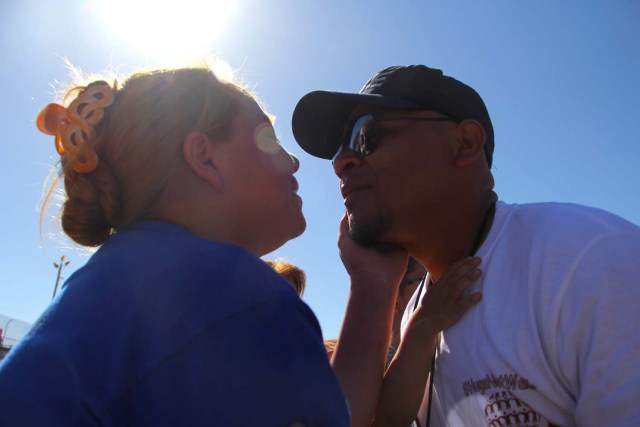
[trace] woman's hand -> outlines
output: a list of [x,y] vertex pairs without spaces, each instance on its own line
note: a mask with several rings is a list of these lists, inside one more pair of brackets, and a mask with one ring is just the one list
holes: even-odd
[[349,234],[348,218],[346,212],[341,220],[339,229],[338,242],[340,257],[351,279],[352,286],[359,284],[369,287],[383,287],[387,286],[396,288],[404,274],[407,266],[408,256],[407,252],[399,247],[386,247],[382,249],[362,246],[352,240]]
[[455,324],[471,307],[481,300],[482,295],[479,291],[463,298],[464,293],[481,275],[481,270],[478,268],[481,262],[480,258],[474,257],[467,257],[451,265],[437,282],[432,284],[422,298],[417,308],[412,315],[409,326],[413,329],[425,329],[421,332],[427,336],[433,336]]

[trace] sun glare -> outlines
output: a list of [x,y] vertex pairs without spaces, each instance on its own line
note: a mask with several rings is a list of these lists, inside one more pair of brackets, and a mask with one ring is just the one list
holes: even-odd
[[159,53],[170,54],[192,54],[206,51],[224,28],[236,5],[235,0],[93,0],[95,9],[118,41],[149,54]]

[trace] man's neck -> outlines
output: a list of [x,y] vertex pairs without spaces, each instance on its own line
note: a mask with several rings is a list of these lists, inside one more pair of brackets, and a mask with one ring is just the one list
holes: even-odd
[[415,234],[415,240],[407,245],[407,250],[427,268],[433,280],[438,280],[449,265],[462,258],[474,255],[481,246],[491,230],[497,197],[495,192],[491,191],[473,206],[466,209],[460,209],[455,212],[444,212],[439,218],[431,216],[421,232]]

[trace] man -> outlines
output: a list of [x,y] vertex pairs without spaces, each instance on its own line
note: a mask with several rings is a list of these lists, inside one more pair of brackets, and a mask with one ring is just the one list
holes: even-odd
[[[429,271],[426,283],[437,283],[448,265],[471,254],[482,259],[483,275],[465,294],[482,291],[482,300],[456,324],[442,333],[431,370],[431,381],[415,419],[421,425],[499,425],[528,426],[564,425],[623,426],[640,425],[640,371],[635,364],[640,358],[640,318],[636,312],[640,302],[640,228],[605,211],[571,204],[549,203],[514,205],[497,200],[491,170],[494,145],[493,129],[486,107],[475,90],[439,70],[420,65],[391,67],[377,73],[358,94],[315,91],[301,98],[293,115],[293,132],[301,147],[314,156],[332,160],[346,205],[349,237],[380,258],[367,269],[364,262],[346,265],[351,277],[351,292],[334,366],[352,406],[353,425],[365,425],[373,413],[381,385],[380,352],[389,335],[393,297],[385,305],[383,289],[397,289],[405,250]],[[376,285],[366,289],[365,277],[377,279]],[[418,292],[408,306],[406,317],[419,297]],[[380,283],[387,277],[386,288]]]

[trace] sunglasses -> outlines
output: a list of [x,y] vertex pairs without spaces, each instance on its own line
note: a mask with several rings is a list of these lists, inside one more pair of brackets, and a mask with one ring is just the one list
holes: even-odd
[[373,153],[376,149],[378,145],[380,131],[381,129],[378,124],[383,121],[397,121],[401,120],[408,121],[445,121],[458,122],[455,119],[443,116],[437,117],[398,117],[394,116],[384,117],[376,117],[371,114],[366,114],[355,119],[352,126],[349,140],[342,143],[333,157],[332,162],[341,154],[345,147],[349,148],[358,156],[363,158]]

